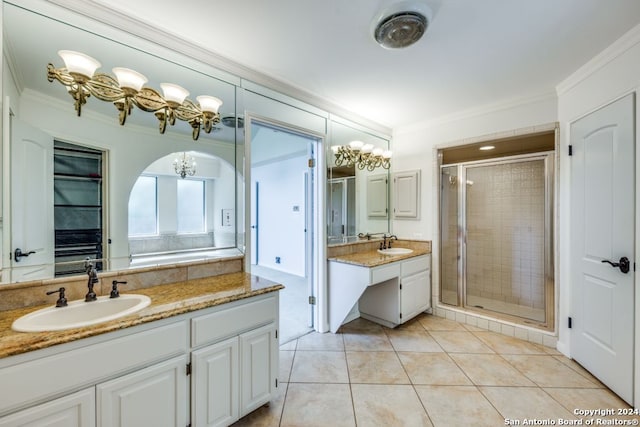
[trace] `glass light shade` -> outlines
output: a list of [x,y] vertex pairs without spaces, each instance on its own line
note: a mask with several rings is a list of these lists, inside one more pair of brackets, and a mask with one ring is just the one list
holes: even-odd
[[361,150],[364,145],[365,144],[361,141],[354,140],[349,143],[350,148],[354,150]]
[[101,66],[100,62],[85,54],[79,52],[67,50],[61,50],[57,52],[63,60],[67,69],[71,73],[76,73],[91,78],[94,74],[97,68]]
[[388,150],[386,150],[382,153],[382,157],[385,159],[390,159],[392,156],[392,151]]
[[364,153],[370,153],[373,149],[374,148],[372,144],[366,144],[362,147],[361,151]]
[[145,83],[149,80],[143,75],[134,70],[129,69],[127,68],[117,67],[112,69],[113,73],[115,74],[119,84],[121,88],[129,88],[134,90],[139,91]]
[[375,156],[382,156],[384,150],[381,148],[378,147],[374,149],[373,150],[372,154]]
[[205,95],[195,97],[200,106],[200,109],[204,112],[218,113],[219,108],[223,102],[219,98]]
[[186,89],[178,85],[169,83],[161,83],[160,85],[162,89],[165,100],[169,102],[173,102],[177,104],[182,104],[189,93]]

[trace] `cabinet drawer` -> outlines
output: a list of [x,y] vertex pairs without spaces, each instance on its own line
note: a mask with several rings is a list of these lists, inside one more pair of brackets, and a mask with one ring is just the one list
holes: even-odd
[[374,268],[371,271],[371,278],[370,283],[371,285],[383,282],[390,279],[395,278],[400,276],[400,263],[395,262],[390,264]]
[[402,278],[416,273],[422,271],[430,269],[429,255],[426,256],[422,256],[406,260],[402,262],[401,271],[402,269]]
[[237,335],[243,332],[277,320],[277,299],[274,297],[269,297],[261,300],[241,304],[230,308],[220,310],[213,313],[192,319],[192,346],[195,347],[215,342],[230,336]]

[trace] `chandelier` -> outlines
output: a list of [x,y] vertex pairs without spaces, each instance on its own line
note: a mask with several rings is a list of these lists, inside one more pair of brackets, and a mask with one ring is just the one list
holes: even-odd
[[335,156],[335,163],[337,167],[345,164],[350,167],[354,166],[361,170],[367,169],[368,171],[372,171],[379,166],[389,170],[392,152],[388,150],[384,150],[380,148],[375,147],[371,144],[366,144],[361,141],[352,141],[347,145],[342,146],[338,145],[331,146],[331,148]]
[[195,159],[191,156],[184,152],[182,157],[177,157],[173,162],[175,173],[179,175],[183,180],[187,175],[191,176],[195,175],[196,171],[196,163]]
[[188,99],[189,91],[175,84],[167,83],[160,84],[163,95],[151,88],[142,86],[148,81],[145,76],[133,70],[121,67],[113,68],[115,78],[107,74],[94,72],[102,65],[98,61],[83,53],[66,50],[58,51],[65,64],[65,68],[56,68],[50,63],[47,67],[47,77],[49,82],[57,80],[65,86],[74,100],[75,109],[80,117],[82,108],[91,95],[100,100],[114,103],[119,113],[119,124],[124,125],[134,106],[143,111],[154,113],[158,119],[160,133],[164,134],[167,124],[174,125],[176,118],[189,123],[192,128],[192,139],[198,140],[201,127],[206,133],[210,133],[214,125],[220,122],[218,110],[223,101],[213,96],[196,96],[198,106]]

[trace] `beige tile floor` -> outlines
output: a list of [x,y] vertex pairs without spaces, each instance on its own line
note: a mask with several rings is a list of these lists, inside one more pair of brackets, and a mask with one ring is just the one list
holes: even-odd
[[342,327],[338,334],[311,333],[281,346],[278,398],[237,422],[235,426],[430,426],[436,427],[526,425],[536,421],[561,424],[559,420],[573,421],[577,425],[587,425],[587,419],[593,419],[593,425],[605,425],[614,419],[636,422],[639,418],[617,416],[601,417],[576,415],[573,410],[623,408],[629,407],[579,365],[553,349],[429,315],[422,315],[399,328],[389,329],[360,318]]

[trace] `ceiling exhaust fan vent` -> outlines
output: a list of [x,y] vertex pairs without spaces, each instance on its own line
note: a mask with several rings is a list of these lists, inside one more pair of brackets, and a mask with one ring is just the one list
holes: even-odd
[[403,48],[411,45],[418,41],[426,31],[429,24],[431,15],[430,10],[426,5],[415,2],[407,1],[409,2],[400,2],[382,12],[379,17],[375,22],[374,35],[376,42],[385,48],[392,49]]

